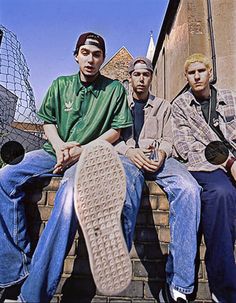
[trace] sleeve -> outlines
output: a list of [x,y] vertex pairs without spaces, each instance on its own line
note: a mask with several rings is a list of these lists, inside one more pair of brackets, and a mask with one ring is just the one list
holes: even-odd
[[172,152],[173,140],[172,128],[171,119],[171,106],[169,103],[166,109],[163,124],[163,129],[162,136],[159,147],[157,148],[161,149],[166,152],[167,157],[169,157],[170,156]]
[[127,150],[135,146],[130,146],[127,144],[129,139],[133,138],[132,137],[132,126],[128,127],[121,130],[121,134],[119,139],[118,140],[114,145],[114,146],[116,150],[119,154],[126,155],[127,152]]
[[186,115],[182,109],[185,105],[181,103],[181,99],[176,99],[173,104],[172,107],[172,126],[173,134],[174,146],[177,152],[182,159],[186,161],[188,160],[188,154],[191,149],[192,144],[195,142],[195,138],[193,137],[191,129],[189,125],[188,120]]
[[128,127],[132,125],[132,118],[130,110],[128,106],[128,104],[127,95],[125,89],[122,84],[119,83],[119,85],[117,88],[115,93],[116,99],[115,107],[113,113],[113,117],[111,125],[111,128],[115,129],[124,128]]
[[56,100],[58,99],[57,96],[57,89],[58,85],[56,80],[54,80],[52,84],[48,90],[40,108],[37,114],[38,117],[46,123],[52,124],[56,124],[57,120],[56,119],[56,104],[57,104]]

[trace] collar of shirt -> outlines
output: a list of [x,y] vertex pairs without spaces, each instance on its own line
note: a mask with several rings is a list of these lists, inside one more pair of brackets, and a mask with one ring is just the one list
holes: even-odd
[[[186,94],[187,94],[189,98],[189,103],[191,107],[194,104],[200,106],[200,104],[196,99],[191,89],[186,92]],[[216,109],[218,109],[219,105],[226,105],[225,101],[223,97],[221,95],[216,89],[215,87],[211,86],[211,88],[217,91],[217,98]]]
[[[147,108],[149,106],[153,107],[155,102],[154,103],[155,96],[154,96],[149,93],[148,99],[146,104],[144,108]],[[131,93],[128,97],[128,103],[130,108],[132,109],[134,107],[134,103],[135,103],[133,99],[132,95]]]
[[78,72],[77,83],[77,91],[76,95],[78,95],[80,91],[84,88],[88,91],[86,92],[90,92],[97,98],[99,94],[99,90],[98,88],[100,87],[99,84],[101,80],[101,74],[99,73],[96,79],[89,86],[85,88],[85,87],[82,83],[80,79],[80,75]]

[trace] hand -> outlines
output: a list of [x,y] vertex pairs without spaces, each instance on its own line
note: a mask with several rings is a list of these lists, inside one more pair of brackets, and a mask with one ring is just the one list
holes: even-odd
[[126,154],[126,155],[139,169],[143,169],[148,172],[150,172],[152,173],[157,171],[161,166],[165,158],[163,155],[164,152],[161,151],[158,155],[161,158],[157,161],[151,160],[146,156],[150,154],[150,149],[133,148],[129,148]]
[[231,168],[231,172],[230,170],[232,176],[235,181],[236,181],[236,161],[235,161],[232,166]]
[[71,148],[75,146],[79,146],[81,145],[77,142],[73,141],[69,142],[62,142],[61,144],[57,144],[57,146],[53,146],[54,149],[56,153],[57,163],[62,163],[62,162],[67,160],[70,156],[69,157],[69,152],[70,148]]
[[56,152],[57,162],[54,168],[54,173],[60,173],[70,166],[78,160],[82,151],[81,145],[79,143],[75,142],[67,142],[62,144],[55,149]]
[[160,149],[158,149],[157,152],[157,161],[155,161],[157,166],[157,167],[156,171],[160,169],[164,162],[166,158],[166,154],[165,151],[164,151]]

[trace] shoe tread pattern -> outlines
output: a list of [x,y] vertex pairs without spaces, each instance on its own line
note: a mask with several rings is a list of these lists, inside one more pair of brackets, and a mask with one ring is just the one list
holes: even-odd
[[132,273],[131,263],[125,241],[123,236],[120,217],[126,193],[126,182],[124,170],[121,161],[112,146],[108,143],[101,141],[90,143],[83,152],[79,161],[76,174],[75,207],[76,211],[84,236],[89,256],[91,270],[98,290],[105,295],[113,295],[119,293],[125,289],[130,282]]

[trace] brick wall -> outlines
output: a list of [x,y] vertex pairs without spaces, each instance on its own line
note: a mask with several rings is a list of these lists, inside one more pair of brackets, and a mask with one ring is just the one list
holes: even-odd
[[[55,296],[51,302],[86,303],[90,302],[97,303],[142,303],[146,303],[157,302],[158,294],[164,282],[165,276],[165,263],[168,252],[168,245],[170,237],[169,231],[168,220],[169,216],[167,199],[163,191],[153,182],[147,182],[144,189],[141,207],[138,216],[133,247],[130,254],[133,268],[133,274],[131,283],[127,289],[118,296],[112,297],[107,297],[97,293],[90,270],[86,248],[81,231],[78,231],[73,245],[65,261],[63,274]],[[34,188],[34,194],[32,198],[32,190],[28,188],[28,196],[25,201],[33,200],[37,203],[27,203],[27,214],[29,218],[30,229],[30,234],[34,248],[52,210],[55,194],[61,178],[53,178],[51,181],[45,180],[46,187],[41,191],[40,185],[38,189]],[[198,275],[198,281],[197,302],[211,302],[208,288],[207,279],[203,258],[205,250],[205,246],[201,243],[200,250],[200,263]]]
[[108,77],[112,79],[117,79],[122,82],[125,80],[129,79],[128,68],[129,63],[133,58],[126,48],[122,47],[118,52],[103,65],[100,71],[103,75]]

